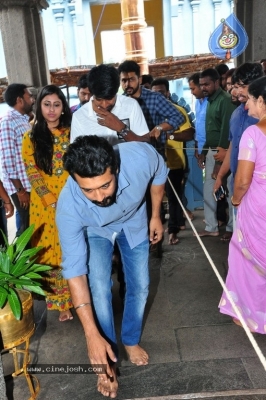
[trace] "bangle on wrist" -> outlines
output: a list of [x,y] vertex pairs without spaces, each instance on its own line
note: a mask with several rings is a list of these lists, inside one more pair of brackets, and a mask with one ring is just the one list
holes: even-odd
[[241,199],[238,203],[234,203],[233,200],[233,195],[231,198],[231,203],[234,207],[238,207],[240,205],[241,201]]
[[82,307],[89,305],[91,305],[91,303],[89,302],[85,302],[87,303],[83,303],[75,307],[75,311],[76,310]]
[[3,201],[3,204],[11,204],[11,202],[7,202]]

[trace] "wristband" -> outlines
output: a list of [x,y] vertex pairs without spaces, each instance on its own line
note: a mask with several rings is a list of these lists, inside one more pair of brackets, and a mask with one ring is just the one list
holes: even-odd
[[3,204],[11,204],[11,202],[4,202],[3,200]]

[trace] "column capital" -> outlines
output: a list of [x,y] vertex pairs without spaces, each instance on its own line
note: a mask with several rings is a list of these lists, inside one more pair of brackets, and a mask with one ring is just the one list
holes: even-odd
[[193,11],[198,11],[200,3],[200,0],[190,0],[191,8],[192,6]]
[[222,0],[212,0],[214,4],[218,4],[216,3],[221,4],[222,2]]
[[45,9],[49,7],[49,4],[47,0],[1,0],[0,5],[0,10],[5,8],[16,7],[25,7],[36,8],[39,10]]

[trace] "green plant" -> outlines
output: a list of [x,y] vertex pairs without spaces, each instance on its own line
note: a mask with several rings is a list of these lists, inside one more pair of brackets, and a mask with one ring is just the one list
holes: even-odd
[[41,246],[28,249],[25,249],[34,231],[34,225],[31,225],[17,238],[9,245],[7,239],[2,231],[6,245],[6,247],[0,249],[0,308],[3,308],[7,302],[8,302],[14,315],[17,320],[21,319],[22,309],[20,300],[16,289],[24,289],[41,295],[45,295],[44,291],[40,287],[42,283],[41,280],[42,276],[39,274],[51,269],[51,267],[46,265],[36,264],[37,254],[42,248]]

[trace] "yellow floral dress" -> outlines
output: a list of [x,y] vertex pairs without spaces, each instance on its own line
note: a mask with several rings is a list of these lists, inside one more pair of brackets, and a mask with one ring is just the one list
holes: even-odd
[[61,128],[52,130],[54,137],[53,167],[52,176],[46,174],[36,166],[33,154],[33,145],[31,141],[31,131],[25,133],[22,143],[22,157],[32,189],[30,197],[30,224],[35,224],[35,230],[31,242],[32,246],[43,246],[37,261],[38,263],[50,265],[54,268],[48,272],[49,276],[44,278],[44,288],[46,292],[47,309],[63,311],[73,307],[67,282],[63,277],[61,271],[61,251],[55,219],[56,208],[52,208],[51,204],[56,203],[60,193],[68,177],[68,173],[63,168],[62,158],[69,144],[70,132],[70,128]]

